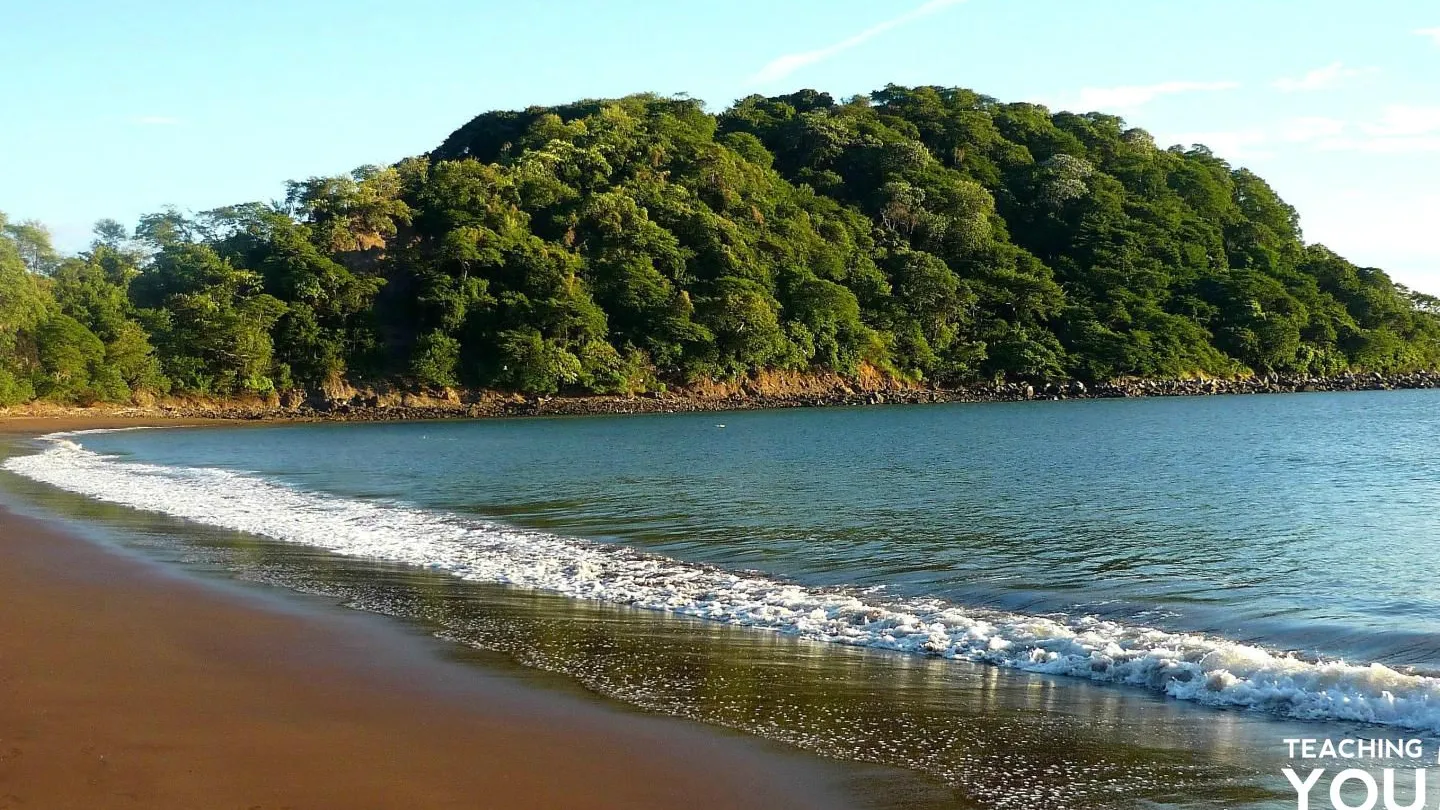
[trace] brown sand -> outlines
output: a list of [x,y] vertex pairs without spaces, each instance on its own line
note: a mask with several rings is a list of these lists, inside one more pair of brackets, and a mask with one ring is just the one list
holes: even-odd
[[[436,644],[412,636],[377,617],[277,603],[214,587],[66,534],[63,527],[0,511],[0,810],[142,808],[270,810],[339,808],[773,808],[838,806],[831,768],[778,754],[769,746],[678,721],[607,709],[581,697],[538,689],[476,667],[444,660]],[[103,424],[40,420],[0,423],[0,432],[44,432]]]

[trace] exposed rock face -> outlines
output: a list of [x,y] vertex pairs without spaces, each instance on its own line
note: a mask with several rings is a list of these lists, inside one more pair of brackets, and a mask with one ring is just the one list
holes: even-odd
[[151,411],[183,417],[370,421],[548,415],[618,414],[920,403],[1080,399],[1440,388],[1440,371],[1386,376],[1374,374],[1327,377],[1289,377],[1273,375],[1239,379],[1118,380],[1088,385],[1078,381],[1056,383],[1016,382],[948,389],[909,387],[890,380],[881,385],[836,377],[775,376],[732,383],[708,383],[690,390],[630,396],[527,397],[490,391],[464,392],[449,390],[437,393],[354,391],[346,400],[287,395],[278,402],[172,403],[155,406]]
[[[376,421],[556,415],[660,413],[861,405],[1080,399],[1440,388],[1440,371],[1392,375],[1369,374],[1328,377],[1290,377],[1271,375],[1237,379],[1153,380],[1139,379],[1087,384],[1078,381],[1042,383],[1024,381],[946,389],[909,386],[891,379],[847,379],[836,376],[776,375],[731,383],[709,383],[690,389],[633,396],[530,397],[491,391],[463,391],[417,392],[344,390],[343,398],[294,392],[265,400],[173,401],[113,410],[110,415],[143,417],[210,418],[245,420]],[[83,415],[101,410],[52,408],[42,410]],[[38,412],[33,407],[13,410],[16,414]]]

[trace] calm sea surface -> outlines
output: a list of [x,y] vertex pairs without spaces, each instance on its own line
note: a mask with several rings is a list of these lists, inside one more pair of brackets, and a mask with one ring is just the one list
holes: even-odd
[[316,425],[85,434],[10,463],[9,488],[33,503],[124,532],[132,543],[234,575],[331,595],[353,606],[401,616],[441,635],[572,677],[590,689],[645,707],[770,736],[829,756],[905,765],[944,785],[955,807],[1293,806],[1294,794],[1279,777],[1283,736],[1433,736],[1440,726],[1440,485],[1440,391],[898,407],[377,425]]

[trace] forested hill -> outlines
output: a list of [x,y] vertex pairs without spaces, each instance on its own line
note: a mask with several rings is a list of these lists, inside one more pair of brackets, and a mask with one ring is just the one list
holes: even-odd
[[260,394],[349,383],[413,388],[480,387],[529,392],[632,392],[771,369],[877,373],[944,386],[1005,378],[1027,380],[1397,372],[1440,367],[1439,301],[1395,286],[1386,275],[1304,242],[1297,214],[1259,177],[1200,148],[1165,147],[1113,115],[1052,113],[1040,105],[1000,102],[964,89],[894,87],[843,102],[812,90],[774,98],[753,96],[714,116],[696,100],[647,95],[480,115],[427,156],[291,184],[284,202],[242,204],[187,217],[171,210],[144,217],[133,231],[113,221],[100,222],[91,250],[60,258],[34,223],[0,223],[0,402],[126,400],[134,393]]

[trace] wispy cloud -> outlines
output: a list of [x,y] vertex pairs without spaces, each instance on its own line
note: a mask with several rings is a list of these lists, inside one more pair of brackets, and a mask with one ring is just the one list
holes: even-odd
[[1353,130],[1318,143],[1316,148],[1328,151],[1350,151],[1374,154],[1414,154],[1440,152],[1440,106],[1406,105],[1389,105],[1376,122],[1361,124]]
[[1229,159],[1237,159],[1269,156],[1274,153],[1264,147],[1271,141],[1271,134],[1261,129],[1248,129],[1229,131],[1209,131],[1181,133],[1164,139],[1188,146],[1197,145],[1204,145],[1221,157]]
[[1312,70],[1300,78],[1284,77],[1272,82],[1272,86],[1284,92],[1311,91],[1331,88],[1349,79],[1371,74],[1378,72],[1378,68],[1351,68],[1338,61],[1329,65]]
[[1438,45],[1440,45],[1440,26],[1431,28],[1417,29],[1414,33],[1418,35],[1430,38]]
[[1338,138],[1320,142],[1316,147],[1318,151],[1348,151],[1375,154],[1401,155],[1440,152],[1440,136],[1409,136],[1405,137],[1361,138]]
[[1368,124],[1363,127],[1368,134],[1380,137],[1406,137],[1435,134],[1440,135],[1440,106],[1394,104],[1386,107],[1379,121],[1373,124]]
[[1275,154],[1277,149],[1308,145],[1320,148],[1320,144],[1342,137],[1350,125],[1343,120],[1321,117],[1298,117],[1279,122],[1272,125],[1237,130],[1182,133],[1173,137],[1181,144],[1203,144],[1222,157],[1236,159],[1269,157]]
[[1327,117],[1301,117],[1289,120],[1276,128],[1275,135],[1277,139],[1287,143],[1306,143],[1338,136],[1345,132],[1349,125],[1346,121]]
[[1386,106],[1373,121],[1355,122],[1325,117],[1300,117],[1240,130],[1200,132],[1176,134],[1175,139],[1182,144],[1202,143],[1212,148],[1216,153],[1229,158],[1255,158],[1272,156],[1281,150],[1291,150],[1301,147],[1318,152],[1349,152],[1382,155],[1423,154],[1440,152],[1440,106],[1398,105]]
[[876,24],[848,38],[819,49],[782,55],[764,66],[749,79],[752,84],[764,84],[784,79],[802,68],[825,61],[856,47],[888,31],[913,22],[964,2],[966,0],[929,0],[921,5],[900,15]]
[[175,126],[181,123],[180,119],[168,116],[143,115],[141,116],[133,116],[129,119],[132,124],[144,126]]
[[1228,81],[1194,82],[1190,81],[1172,81],[1157,84],[1100,88],[1083,88],[1079,95],[1079,106],[1088,109],[1110,109],[1139,107],[1163,96],[1195,92],[1214,92],[1234,89],[1240,86],[1238,82]]

